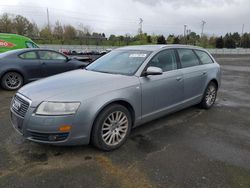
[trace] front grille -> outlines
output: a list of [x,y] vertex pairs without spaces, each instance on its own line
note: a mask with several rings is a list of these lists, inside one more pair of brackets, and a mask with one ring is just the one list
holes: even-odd
[[[22,117],[24,117],[29,107],[29,102],[25,100],[17,95],[16,94],[12,102],[12,107],[11,107],[14,112],[18,115]],[[13,103],[17,103],[19,104],[18,107],[13,105],[15,104]]]
[[28,131],[29,137],[34,140],[43,141],[62,141],[66,139],[67,139],[67,138],[69,134],[70,133],[40,133],[32,131]]

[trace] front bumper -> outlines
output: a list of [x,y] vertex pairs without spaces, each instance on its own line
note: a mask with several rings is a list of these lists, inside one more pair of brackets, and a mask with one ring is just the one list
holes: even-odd
[[[11,122],[15,130],[22,135],[27,139],[31,141],[39,143],[43,143],[55,145],[84,145],[89,143],[90,131],[89,127],[84,120],[82,122],[79,118],[77,114],[73,115],[63,116],[39,116],[35,114],[35,108],[29,107],[24,117],[19,116],[11,107]],[[70,125],[71,127],[70,132],[59,132],[59,128],[64,125]]]

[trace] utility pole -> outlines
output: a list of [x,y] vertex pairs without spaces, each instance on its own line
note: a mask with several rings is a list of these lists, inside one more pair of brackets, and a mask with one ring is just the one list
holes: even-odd
[[184,38],[186,36],[187,26],[188,25],[184,25]]
[[204,31],[204,27],[206,23],[203,19],[202,21],[202,26],[201,37],[203,37]]
[[242,37],[244,33],[244,29],[245,25],[243,23],[242,27],[242,31],[241,35]]
[[142,30],[143,19],[141,18],[139,18],[139,25],[138,34],[141,35],[143,31]]
[[240,41],[240,47],[242,47],[242,40],[244,33],[244,27],[245,25],[243,23],[242,28],[242,29]]
[[50,25],[49,12],[49,11],[47,7],[47,19],[48,29],[50,32]]

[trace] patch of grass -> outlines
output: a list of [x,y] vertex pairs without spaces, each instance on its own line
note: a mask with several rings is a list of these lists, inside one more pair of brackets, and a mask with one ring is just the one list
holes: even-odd
[[244,187],[249,188],[250,186],[250,172],[244,169],[233,166],[227,166],[226,169],[228,177],[228,178],[230,182],[231,187],[241,187],[246,188]]

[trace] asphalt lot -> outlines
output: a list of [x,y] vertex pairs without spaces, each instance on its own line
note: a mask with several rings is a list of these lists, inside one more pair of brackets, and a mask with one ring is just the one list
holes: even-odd
[[9,108],[10,100],[14,93],[0,90],[0,187],[101,187],[250,187],[250,55],[240,56],[235,55],[229,56],[216,56],[217,61],[222,65],[222,83],[215,106],[209,110],[202,110],[195,106],[146,124],[133,130],[129,139],[123,147],[113,152],[101,152],[91,146],[59,147],[37,144],[26,141],[13,130],[9,118]]

